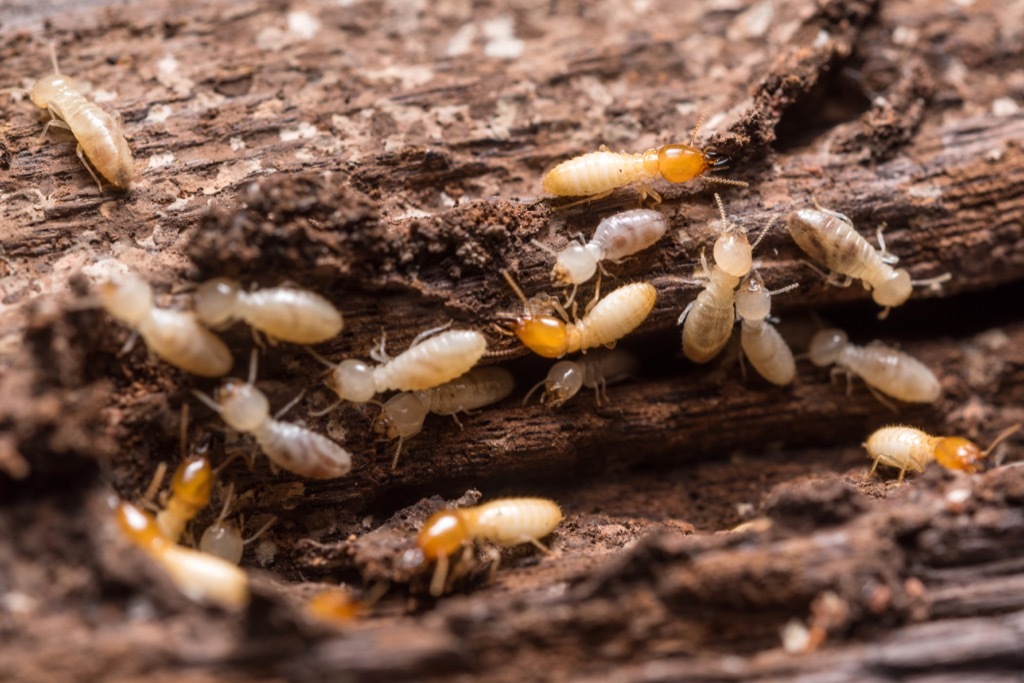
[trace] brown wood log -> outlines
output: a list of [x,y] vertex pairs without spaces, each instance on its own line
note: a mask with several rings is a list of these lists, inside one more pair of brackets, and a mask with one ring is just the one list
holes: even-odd
[[[872,429],[896,420],[980,441],[1024,417],[1024,331],[1019,304],[1024,278],[1024,119],[1021,115],[1019,4],[978,0],[968,9],[913,0],[475,4],[344,3],[209,5],[11,5],[0,12],[1,87],[24,87],[50,70],[46,42],[54,40],[63,71],[92,83],[91,98],[123,115],[141,179],[128,193],[97,192],[68,138],[36,139],[46,117],[22,97],[0,101],[0,594],[0,670],[22,681],[168,677],[177,680],[427,680],[466,674],[489,679],[634,680],[1018,680],[1021,666],[1020,556],[1024,478],[1016,464],[969,478],[934,469],[901,487],[863,478],[868,463],[860,444]],[[241,493],[236,511],[279,520],[244,560],[254,574],[255,603],[241,616],[206,610],[187,601],[111,527],[106,496],[139,497],[158,462],[177,459],[180,406],[193,388],[213,389],[150,357],[143,346],[118,354],[130,332],[82,302],[118,261],[155,283],[161,305],[188,306],[180,286],[223,274],[266,286],[288,280],[329,296],[346,315],[343,335],[316,349],[330,358],[365,357],[384,331],[392,352],[443,321],[482,329],[521,385],[511,399],[454,424],[432,415],[391,472],[392,448],[369,432],[373,407],[313,419],[305,414],[333,399],[316,379],[322,368],[301,349],[280,344],[261,354],[260,384],[277,408],[304,388],[311,394],[290,418],[344,441],[356,457],[352,476],[319,483],[234,462],[221,476]],[[734,158],[727,175],[751,187],[658,183],[671,233],[653,248],[610,268],[601,288],[647,279],[659,290],[654,313],[623,345],[643,357],[641,376],[610,389],[611,402],[596,408],[586,391],[559,411],[519,401],[548,368],[491,323],[521,308],[499,273],[507,268],[528,294],[550,291],[552,258],[530,240],[559,248],[612,212],[638,205],[634,188],[573,208],[540,195],[540,176],[553,163],[604,145],[633,151],[686,139],[705,106],[712,114],[698,140]],[[772,303],[798,353],[821,317],[848,330],[857,344],[881,337],[922,359],[942,380],[943,399],[892,415],[856,380],[851,393],[805,361],[793,386],[780,389],[739,371],[733,350],[701,368],[680,359],[677,316],[700,289],[692,274],[718,232],[715,190],[733,219],[754,235],[775,218],[755,256],[769,286],[801,285]],[[507,552],[492,584],[486,555],[467,557],[453,597],[434,602],[423,595],[430,569],[411,562],[412,537],[427,515],[472,487],[489,499],[502,494],[551,495],[568,516],[551,541],[553,555]],[[786,213],[815,201],[847,214],[869,240],[884,222],[886,244],[916,279],[952,273],[940,290],[922,289],[883,322],[862,287],[830,287],[809,269],[782,226]],[[367,619],[340,632],[308,619],[304,604],[317,590],[340,581],[391,587]],[[221,433],[218,418],[194,404],[192,438],[210,435],[216,462],[249,446]],[[241,324],[225,333],[242,375],[252,338]],[[1019,437],[1005,451],[1019,460]]]

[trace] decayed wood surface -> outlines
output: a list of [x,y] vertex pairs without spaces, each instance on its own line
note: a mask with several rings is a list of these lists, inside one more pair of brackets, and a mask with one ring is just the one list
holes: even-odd
[[[799,352],[818,311],[863,344],[880,336],[921,358],[939,374],[945,395],[936,405],[904,409],[898,419],[982,440],[1024,415],[1024,333],[1018,305],[1024,271],[1024,119],[1018,107],[1021,3],[975,2],[968,13],[923,2],[721,2],[491,6],[458,3],[246,4],[182,10],[159,4],[54,15],[43,27],[18,10],[0,30],[5,86],[25,86],[49,69],[46,40],[56,41],[64,71],[92,82],[92,97],[123,115],[142,178],[130,193],[99,195],[68,142],[36,140],[43,119],[27,100],[3,102],[0,132],[0,273],[0,468],[22,482],[1,481],[7,587],[0,627],[11,635],[0,666],[25,680],[44,680],[55,633],[74,632],[65,677],[166,675],[227,678],[430,677],[458,671],[516,681],[541,669],[558,678],[645,680],[888,680],[960,670],[1012,676],[1019,667],[1018,540],[1019,468],[1001,469],[966,483],[935,472],[898,491],[863,480],[860,442],[872,428],[896,420],[857,382],[851,395],[804,361],[796,385],[782,390],[741,374],[730,353],[705,368],[682,361],[675,319],[699,290],[692,271],[719,228],[711,193],[721,191],[730,217],[752,232],[813,199],[850,215],[865,236],[886,222],[886,243],[916,279],[952,272],[941,291],[924,290],[882,323],[863,289],[828,287],[807,268],[779,222],[758,247],[759,268],[770,286],[801,285],[773,302]],[[154,282],[164,304],[187,305],[178,286],[222,273],[266,285],[289,279],[332,298],[347,317],[343,335],[318,349],[328,357],[365,356],[384,330],[392,351],[439,322],[483,328],[522,389],[505,403],[454,423],[432,416],[391,472],[392,448],[368,431],[373,409],[300,420],[347,443],[357,463],[351,477],[311,483],[236,463],[224,473],[242,492],[241,513],[278,515],[268,568],[294,582],[283,588],[261,579],[257,604],[241,619],[190,606],[110,531],[104,501],[110,482],[121,495],[138,496],[158,461],[176,458],[179,408],[191,388],[213,388],[148,358],[143,347],[116,355],[129,334],[96,310],[62,310],[121,262]],[[611,390],[612,402],[597,409],[586,391],[559,412],[518,402],[547,367],[489,326],[497,314],[519,309],[498,271],[508,268],[528,293],[550,290],[551,256],[531,245],[533,238],[557,248],[613,211],[637,206],[633,189],[565,211],[540,195],[540,176],[553,162],[604,145],[632,150],[685,139],[705,106],[713,113],[699,139],[734,157],[729,175],[751,186],[660,185],[671,233],[651,250],[612,267],[603,287],[645,278],[659,289],[655,312],[624,345],[644,357],[642,376]],[[515,555],[496,586],[484,588],[485,563],[462,586],[475,592],[432,606],[421,598],[423,577],[400,561],[425,514],[473,486],[485,493],[547,493],[563,503],[568,516],[548,558]],[[375,617],[341,637],[299,616],[315,581],[393,582]],[[322,368],[299,348],[278,345],[262,353],[260,377],[275,406],[307,387],[311,409],[332,399],[315,381]],[[778,632],[792,618],[807,622],[813,604],[838,608],[824,645],[797,658],[780,652]],[[747,518],[751,505],[776,523],[769,531],[710,536]],[[124,626],[129,600],[140,592],[157,607],[140,628]],[[242,374],[252,338],[240,325],[227,334]],[[79,616],[99,603],[110,608],[91,637]],[[943,495],[965,485],[973,490],[964,512]],[[200,408],[192,432],[216,430],[217,419]],[[218,454],[245,447],[213,433]],[[32,568],[58,566],[50,583]],[[59,550],[39,538],[72,538]]]

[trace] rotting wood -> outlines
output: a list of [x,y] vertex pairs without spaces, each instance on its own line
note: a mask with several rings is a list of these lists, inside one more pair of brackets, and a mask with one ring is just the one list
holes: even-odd
[[[1020,483],[1017,467],[966,480],[931,472],[898,490],[858,479],[868,464],[858,444],[874,427],[897,419],[978,438],[1022,416],[1024,334],[1016,302],[1024,272],[1024,120],[1005,103],[1006,71],[1020,53],[1000,3],[977,2],[970,13],[953,13],[916,0],[809,3],[781,0],[747,7],[654,3],[645,17],[624,8],[557,3],[547,8],[509,6],[527,51],[509,63],[483,55],[482,25],[498,8],[432,6],[411,30],[383,2],[307,7],[322,24],[315,42],[288,36],[285,4],[174,10],[163,4],[54,18],[48,27],[67,71],[115,93],[137,156],[147,164],[143,182],[127,196],[98,195],[66,140],[35,141],[43,121],[27,102],[2,102],[0,209],[4,308],[0,309],[0,466],[24,482],[0,481],[0,575],[14,577],[3,606],[24,609],[26,595],[47,601],[27,612],[0,611],[0,628],[14,635],[0,666],[26,680],[209,672],[220,680],[308,676],[425,679],[457,671],[516,681],[546,669],[552,677],[657,680],[897,679],[966,670],[1011,678],[1020,672],[1018,576]],[[630,344],[647,359],[640,379],[612,388],[612,404],[596,410],[586,391],[558,412],[510,401],[455,425],[432,417],[391,473],[391,446],[374,440],[359,413],[309,421],[323,432],[345,427],[357,470],[338,482],[308,482],[232,465],[245,514],[278,513],[272,570],[293,582],[279,587],[260,579],[255,608],[240,622],[192,606],[109,532],[104,504],[110,478],[124,496],[142,490],[158,460],[176,457],[178,408],[194,381],[136,350],[116,355],[128,334],[97,311],[61,312],[72,273],[114,254],[153,280],[166,303],[175,285],[227,273],[272,285],[287,278],[331,296],[346,313],[346,331],[321,352],[363,357],[384,329],[394,350],[440,320],[479,325],[518,306],[496,272],[509,266],[529,293],[549,288],[550,257],[528,244],[532,237],[558,246],[611,211],[636,206],[633,190],[563,212],[536,196],[545,166],[603,143],[632,150],[685,138],[704,105],[712,108],[711,126],[700,139],[737,159],[729,175],[752,182],[749,192],[724,188],[729,217],[756,232],[768,218],[812,199],[849,214],[868,239],[885,220],[887,242],[915,277],[955,273],[940,293],[923,292],[881,324],[864,290],[827,287],[795,260],[802,257],[777,225],[757,253],[770,287],[799,281],[800,289],[772,302],[786,325],[821,307],[859,343],[881,336],[935,366],[946,392],[942,403],[890,415],[855,381],[852,397],[804,364],[795,387],[779,391],[725,362],[700,369],[679,361],[675,318],[699,285],[683,282],[716,232],[711,185],[660,186],[674,235],[612,270],[619,280],[656,277],[659,306]],[[486,494],[545,492],[570,504],[576,515],[556,534],[554,558],[513,555],[492,587],[481,564],[460,587],[473,592],[407,613],[399,563],[422,516],[472,485]],[[338,638],[304,621],[299,608],[316,583],[341,579],[399,582],[369,622]],[[790,618],[804,621],[826,592],[835,592],[850,608],[817,652],[792,657],[778,651],[778,631]],[[279,407],[320,370],[301,350],[281,346],[264,354],[260,383]],[[737,506],[756,504],[765,482],[798,479],[813,470],[817,485],[777,489],[762,505],[777,527],[737,539],[708,534],[741,520]],[[0,54],[13,79],[47,73],[46,47],[35,32],[7,30]],[[466,55],[447,55],[456,27],[472,23],[478,36]],[[527,386],[543,375],[543,363],[523,357],[512,364]],[[974,492],[964,513],[942,496],[967,481]],[[873,503],[836,485],[847,466],[857,487],[884,501]],[[226,335],[241,359],[251,342],[240,326]],[[195,431],[217,429],[216,419],[198,410]],[[700,476],[727,466],[732,487]],[[651,530],[661,532],[616,559],[610,557]],[[797,446],[833,445],[820,462]],[[498,349],[523,355],[512,340],[491,336]],[[780,572],[765,580],[764,565],[775,557]],[[839,540],[831,557],[814,542]],[[760,33],[755,11],[774,13]]]

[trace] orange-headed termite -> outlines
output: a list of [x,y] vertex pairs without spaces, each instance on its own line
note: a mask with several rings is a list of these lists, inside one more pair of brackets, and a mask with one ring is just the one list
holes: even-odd
[[432,596],[439,596],[444,590],[450,557],[466,544],[476,539],[487,540],[499,545],[515,545],[523,543],[532,543],[546,552],[540,540],[551,533],[564,518],[558,504],[550,500],[538,498],[507,498],[492,501],[479,506],[439,511],[427,520],[417,538],[417,545],[426,560],[437,562],[430,588]]
[[935,286],[950,279],[949,273],[928,280],[912,281],[907,270],[892,268],[899,259],[886,251],[881,227],[877,234],[880,250],[874,249],[854,228],[852,221],[843,214],[823,208],[815,202],[817,208],[794,211],[787,217],[787,229],[794,240],[811,258],[829,269],[829,282],[844,287],[848,286],[856,279],[860,279],[866,289],[871,289],[873,301],[884,307],[879,317],[884,318],[892,307],[901,306],[910,296],[913,285]]
[[538,388],[545,387],[540,401],[553,408],[560,407],[574,396],[584,387],[595,390],[595,400],[600,406],[602,399],[607,400],[606,386],[622,381],[636,374],[639,368],[639,362],[635,356],[629,352],[621,349],[598,349],[577,359],[559,361],[551,367],[545,379],[535,385],[522,400],[524,405]]
[[343,476],[351,470],[351,456],[348,451],[330,439],[297,424],[276,420],[294,404],[295,400],[274,417],[270,416],[268,400],[264,394],[254,386],[256,371],[256,350],[251,356],[249,379],[245,383],[237,379],[229,379],[220,386],[213,398],[194,390],[193,394],[206,405],[218,413],[227,425],[238,432],[251,434],[271,461],[283,469],[309,478],[326,479]]
[[[933,372],[919,361],[905,353],[894,349],[877,340],[862,347],[849,343],[847,334],[840,329],[825,329],[815,334],[810,343],[808,354],[810,361],[821,368],[836,364],[833,372],[845,371],[849,380],[850,375],[856,375],[862,378],[870,388],[902,401],[913,403],[932,403],[941,397],[941,385]],[[888,404],[875,394],[884,404]]]
[[906,472],[923,472],[928,463],[935,461],[947,469],[964,471],[973,473],[985,468],[987,464],[987,457],[998,444],[1021,428],[1019,423],[1002,431],[984,451],[970,440],[962,437],[932,436],[918,429],[907,426],[890,426],[875,430],[863,445],[874,462],[868,476],[873,475],[879,464],[899,468],[898,483],[902,483]]
[[501,272],[524,306],[524,314],[520,316],[504,316],[503,321],[525,346],[539,355],[549,358],[559,358],[565,354],[602,346],[610,346],[631,332],[643,322],[653,309],[656,299],[656,292],[652,284],[641,282],[628,284],[620,287],[596,302],[584,316],[573,323],[548,314],[548,309],[558,302],[550,301],[538,305],[537,300],[529,301],[507,271]]
[[680,316],[678,322],[683,325],[682,343],[684,353],[692,362],[705,363],[713,359],[728,343],[735,320],[735,291],[740,281],[751,269],[753,247],[749,242],[743,228],[728,221],[721,198],[715,194],[722,221],[722,231],[714,245],[714,266],[709,269],[703,253],[701,259],[707,283],[696,299],[687,306]]
[[254,328],[274,339],[300,344],[316,344],[335,337],[343,328],[342,316],[327,299],[311,291],[290,287],[274,287],[245,292],[237,281],[226,278],[217,278],[200,285],[194,295],[196,314],[203,323],[212,327],[219,327],[240,318]]
[[188,597],[198,601],[216,604],[228,609],[242,609],[249,601],[248,581],[245,572],[234,565],[214,556],[178,545],[163,535],[157,522],[152,515],[129,503],[121,501],[116,508],[116,517],[119,528],[134,544],[140,548],[165,570],[178,588]]
[[633,184],[641,184],[640,191],[642,199],[649,195],[660,203],[660,194],[642,184],[662,178],[672,183],[681,183],[700,177],[716,182],[746,187],[745,182],[708,176],[708,173],[723,170],[729,166],[730,158],[709,148],[702,150],[695,146],[696,135],[707,114],[705,113],[692,132],[689,144],[671,144],[639,153],[613,152],[604,148],[600,151],[581,155],[558,164],[544,175],[542,182],[544,191],[556,196],[601,198],[618,188]]
[[[371,353],[371,357],[380,364],[375,367],[359,360],[351,359],[335,364],[311,352],[314,357],[332,369],[324,383],[343,401],[366,404],[378,393],[391,390],[406,391],[425,390],[456,378],[470,370],[487,350],[486,340],[480,332],[473,330],[450,330],[422,339],[438,330],[434,329],[420,334],[406,351],[393,358],[384,353],[382,340],[380,348]],[[331,410],[333,405],[320,413]]]
[[756,270],[742,280],[736,295],[735,305],[737,314],[741,320],[741,347],[746,357],[759,374],[771,383],[781,386],[791,383],[795,377],[795,362],[791,349],[773,324],[767,320],[771,304],[771,296],[796,286],[795,284],[781,290],[770,292],[765,286],[760,274]]
[[135,177],[133,159],[118,118],[113,117],[81,94],[71,78],[59,72],[55,50],[51,47],[54,73],[37,80],[30,91],[30,98],[37,107],[47,110],[51,116],[43,131],[44,137],[50,127],[63,128],[71,131],[78,143],[76,153],[102,191],[102,184],[93,167],[114,186],[123,189],[127,188]]
[[135,275],[127,274],[109,281],[99,286],[99,301],[110,315],[137,331],[152,352],[168,362],[192,374],[209,377],[221,376],[229,372],[233,364],[233,359],[227,347],[219,338],[200,324],[194,313],[159,308],[155,306],[151,287]]
[[421,430],[427,414],[450,415],[458,422],[457,413],[471,411],[501,401],[513,391],[515,384],[512,374],[506,369],[493,366],[484,366],[471,369],[462,376],[431,389],[396,394],[383,404],[381,412],[374,421],[373,428],[376,433],[385,435],[390,439],[399,439],[391,468],[396,469],[404,440],[418,434]]

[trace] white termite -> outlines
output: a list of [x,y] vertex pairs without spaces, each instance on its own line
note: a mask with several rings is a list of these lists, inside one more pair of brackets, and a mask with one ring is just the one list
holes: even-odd
[[237,281],[226,278],[217,278],[200,285],[194,295],[196,314],[203,323],[212,327],[221,327],[238,318],[274,339],[300,344],[316,344],[335,337],[343,329],[342,315],[327,299],[311,291],[293,287],[271,287],[249,292],[244,291]]
[[77,141],[76,153],[102,191],[102,184],[93,167],[114,186],[123,189],[127,188],[134,178],[134,162],[118,117],[112,116],[83,96],[71,78],[59,72],[55,49],[51,46],[54,73],[36,80],[30,92],[30,97],[34,105],[49,112],[52,118],[45,126],[41,136],[45,136],[51,127],[70,130]]
[[811,258],[827,268],[829,282],[842,287],[849,286],[856,279],[860,279],[865,288],[871,290],[873,300],[884,308],[879,317],[884,318],[892,307],[900,306],[909,298],[914,285],[935,286],[950,279],[950,273],[926,280],[912,281],[907,270],[891,267],[900,259],[886,250],[881,226],[877,233],[880,250],[876,250],[855,229],[851,220],[841,213],[823,208],[815,202],[816,209],[801,209],[790,213],[787,219],[787,229],[794,240]]
[[755,271],[744,278],[737,291],[735,305],[737,314],[741,320],[741,346],[744,354],[751,364],[763,378],[776,385],[783,386],[792,382],[795,377],[795,362],[791,349],[773,324],[767,320],[770,313],[772,295],[790,289],[796,285],[772,292],[768,291],[759,273]]
[[941,385],[932,371],[918,360],[903,352],[894,349],[877,340],[862,347],[849,343],[847,334],[840,329],[825,329],[815,334],[811,341],[808,353],[810,361],[821,368],[835,364],[833,372],[845,371],[849,380],[850,375],[860,376],[871,389],[905,402],[916,403],[932,403],[941,397]]
[[243,539],[242,530],[244,523],[236,523],[227,519],[233,497],[233,485],[229,485],[221,512],[211,525],[206,528],[200,538],[199,545],[200,550],[237,565],[241,560],[245,546],[257,539],[278,520],[273,516],[251,536]]
[[907,426],[890,426],[875,430],[863,445],[874,462],[868,476],[872,476],[880,464],[900,469],[898,483],[902,483],[906,471],[922,472],[932,460],[949,469],[974,473],[989,465],[988,456],[998,444],[1021,428],[1019,423],[1002,431],[984,451],[973,442],[963,437],[932,436],[919,429]]
[[535,385],[523,400],[524,405],[538,388],[545,387],[540,401],[552,408],[560,407],[574,396],[584,387],[595,390],[595,402],[600,406],[602,399],[607,400],[607,385],[623,381],[636,375],[639,369],[639,362],[633,354],[622,349],[598,349],[577,359],[559,361],[551,367],[545,379]]
[[[219,414],[227,425],[238,432],[251,434],[269,459],[283,469],[310,478],[325,479],[343,476],[351,470],[351,456],[348,451],[330,439],[298,424],[283,422],[271,417],[267,398],[254,384],[256,373],[256,354],[254,349],[251,359],[248,382],[230,378],[222,384],[212,398],[198,391],[192,391],[196,397]],[[294,401],[277,414],[277,418],[294,405]]]
[[460,377],[430,389],[396,394],[383,404],[382,410],[373,423],[374,431],[391,439],[399,439],[391,469],[396,469],[403,441],[419,433],[428,413],[452,416],[458,425],[457,413],[471,411],[503,400],[514,390],[515,382],[511,373],[503,368],[492,366],[484,366],[471,369]]
[[154,305],[152,288],[134,274],[128,274],[111,280],[101,285],[98,292],[100,303],[110,315],[134,329],[143,339],[151,351],[164,360],[192,374],[209,377],[223,376],[232,369],[233,359],[229,350],[219,338],[200,324],[194,313],[158,308]]
[[567,285],[579,285],[591,279],[602,261],[618,262],[625,258],[651,246],[664,235],[668,227],[668,220],[661,212],[647,209],[639,209],[622,212],[608,217],[599,223],[594,235],[588,243],[573,242],[558,253],[535,241],[534,244],[556,255],[556,262],[551,277],[558,282]]
[[371,353],[371,357],[380,364],[374,367],[360,360],[348,359],[336,365],[314,353],[314,357],[332,369],[324,383],[343,401],[367,403],[378,393],[394,390],[401,391],[414,391],[432,388],[458,377],[473,367],[487,350],[486,338],[476,330],[449,330],[421,340],[426,335],[434,333],[435,329],[426,331],[416,338],[410,348],[393,358],[389,357],[383,349],[383,340],[380,348]]
[[707,283],[696,299],[686,307],[679,318],[678,323],[683,325],[682,344],[684,353],[692,362],[705,363],[717,356],[728,342],[735,322],[735,291],[740,281],[751,270],[753,248],[747,238],[745,230],[727,220],[723,203],[719,195],[715,194],[722,221],[722,231],[714,245],[714,266],[709,269],[703,253],[701,257],[703,270]]

